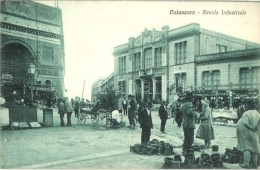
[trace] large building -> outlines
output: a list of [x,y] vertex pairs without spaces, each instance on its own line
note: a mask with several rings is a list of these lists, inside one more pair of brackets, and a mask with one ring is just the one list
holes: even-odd
[[159,31],[154,29],[150,30],[145,29],[138,37],[130,37],[127,43],[114,47],[114,82],[119,88],[123,95],[132,94],[140,98],[147,100],[166,100],[170,102],[176,99],[175,95],[184,93],[189,89],[199,94],[200,92],[207,93],[212,97],[226,97],[230,95],[234,97],[249,93],[259,97],[260,77],[260,44],[244,40],[201,28],[197,22],[174,29],[170,30],[169,26],[165,26]]
[[[0,74],[1,86],[1,95],[9,95],[14,90],[21,95],[26,95],[20,93],[27,93],[28,88],[33,87],[32,90],[34,96],[55,91],[58,97],[63,97],[64,91],[64,81],[63,79],[65,70],[64,65],[64,39],[63,34],[62,11],[58,8],[49,6],[28,0],[22,1],[18,1],[1,0],[1,25],[0,29],[1,43],[1,70]],[[23,85],[25,89],[21,88]],[[31,69],[34,72],[30,72]]]

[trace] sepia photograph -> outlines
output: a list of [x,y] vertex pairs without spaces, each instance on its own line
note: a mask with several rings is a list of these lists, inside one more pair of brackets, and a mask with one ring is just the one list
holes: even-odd
[[134,1],[47,0],[0,0],[0,40],[1,44],[0,69],[0,169],[7,169],[260,169],[260,1],[144,1],[140,0]]

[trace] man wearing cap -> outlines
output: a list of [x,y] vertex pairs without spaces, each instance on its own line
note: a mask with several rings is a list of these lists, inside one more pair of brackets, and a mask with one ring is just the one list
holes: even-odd
[[139,118],[140,128],[142,128],[141,137],[141,143],[144,144],[148,143],[150,139],[151,133],[151,129],[153,129],[153,125],[151,113],[152,103],[150,102],[145,104],[144,105],[144,110],[143,108],[140,112]]
[[195,112],[192,102],[193,100],[193,94],[192,92],[188,92],[186,95],[185,99],[184,97],[184,102],[181,108],[182,116],[183,120],[182,123],[184,134],[183,152],[184,155],[186,151],[186,150],[191,149],[191,147],[194,141],[194,135],[195,123],[195,119],[197,116],[198,118],[200,114],[197,112]]
[[160,108],[159,106],[159,112],[158,110],[161,121],[160,131],[163,133],[165,133],[165,128],[166,122],[168,118],[168,115],[166,105],[166,101],[162,101],[161,104]]

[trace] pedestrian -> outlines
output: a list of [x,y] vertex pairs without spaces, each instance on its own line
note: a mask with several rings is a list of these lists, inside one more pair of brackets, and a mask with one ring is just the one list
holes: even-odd
[[168,118],[167,107],[166,109],[167,105],[166,107],[166,101],[162,101],[161,104],[160,108],[159,106],[159,111],[158,111],[160,119],[161,119],[161,123],[160,130],[162,133],[165,133],[165,128],[166,122]]
[[176,113],[174,119],[176,122],[178,127],[180,128],[182,123],[182,118],[183,120],[182,116],[183,118],[181,110],[182,104],[182,102],[180,98],[177,100],[176,112],[175,110]]
[[70,126],[71,126],[71,116],[73,112],[73,110],[71,102],[68,98],[69,97],[65,97],[65,105],[67,117],[67,124],[65,125]]
[[252,162],[252,168],[256,168],[257,170],[257,165],[258,157],[260,153],[260,135],[259,137],[260,131],[260,113],[255,110],[256,108],[254,101],[247,101],[248,111],[244,112],[242,116],[239,120],[237,124],[237,129],[236,133],[237,139],[237,149],[244,153],[243,154],[244,161],[243,164],[239,164],[240,167],[245,168],[251,168],[249,162],[250,164],[250,158]]
[[78,97],[79,96],[76,96],[74,102],[74,107],[75,117],[77,117],[78,119],[80,106],[80,101]]
[[211,110],[209,106],[209,101],[207,100],[201,100],[202,108],[202,113],[198,119],[202,120],[201,121],[200,125],[197,131],[196,138],[203,139],[205,144],[206,148],[210,148],[211,146],[211,140],[215,139],[213,126],[212,119],[212,115]]
[[63,127],[65,125],[64,118],[65,112],[66,114],[65,105],[63,99],[59,98],[58,101],[58,113],[60,116],[60,125]]
[[135,129],[135,121],[136,107],[136,101],[134,99],[134,95],[130,95],[130,100],[129,105],[128,116],[130,127],[133,129]]
[[151,129],[153,129],[153,125],[152,118],[151,114],[152,104],[151,102],[144,104],[144,108],[140,111],[140,114],[138,119],[140,124],[140,128],[142,129],[141,134],[141,143],[143,144],[147,144],[150,140],[151,133]]
[[117,102],[117,110],[123,110],[123,99],[120,95]]
[[127,114],[128,110],[128,102],[126,98],[125,97],[122,103],[124,115],[128,115],[128,112]]
[[193,93],[191,92],[187,92],[185,99],[184,97],[184,102],[182,105],[181,109],[182,119],[182,123],[184,134],[183,152],[182,152],[185,156],[186,150],[191,149],[191,147],[194,141],[194,136],[195,122],[195,118],[198,117],[199,117],[199,113],[195,111],[192,103],[193,99]]

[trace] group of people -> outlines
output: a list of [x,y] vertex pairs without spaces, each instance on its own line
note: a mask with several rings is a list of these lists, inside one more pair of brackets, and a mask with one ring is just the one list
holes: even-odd
[[69,126],[71,126],[71,116],[73,112],[73,109],[71,101],[67,98],[69,97],[65,97],[63,98],[59,98],[57,101],[58,113],[60,116],[60,124],[61,126],[65,126],[64,117],[65,114],[67,114],[67,121],[66,125]]
[[[201,107],[199,112],[194,106],[194,98],[192,93],[187,93],[180,103],[180,101],[173,103],[172,108],[174,115],[172,115],[178,123],[178,127],[183,127],[184,136],[183,151],[183,155],[185,155],[187,150],[191,149],[195,137],[204,140],[204,144],[207,148],[211,148],[211,140],[215,139],[215,136],[213,126],[213,119],[212,110],[209,105],[210,105],[209,101],[205,98],[200,100]],[[260,154],[260,113],[257,111],[255,102],[251,101],[248,101],[245,109],[245,105],[241,105],[241,112],[239,116],[239,120],[237,124],[236,137],[237,135],[237,148],[243,152],[243,157],[244,163],[239,165],[243,168],[257,168],[258,164],[258,157]],[[151,112],[152,104],[145,103],[143,108],[138,111],[138,118],[140,125],[142,129],[141,136],[141,144],[146,143],[150,141],[151,130],[153,127]],[[160,131],[165,134],[165,125],[168,118],[167,107],[166,101],[162,101],[158,111],[161,122]],[[196,134],[194,134],[195,126],[197,120],[200,120],[200,124],[197,130]]]

